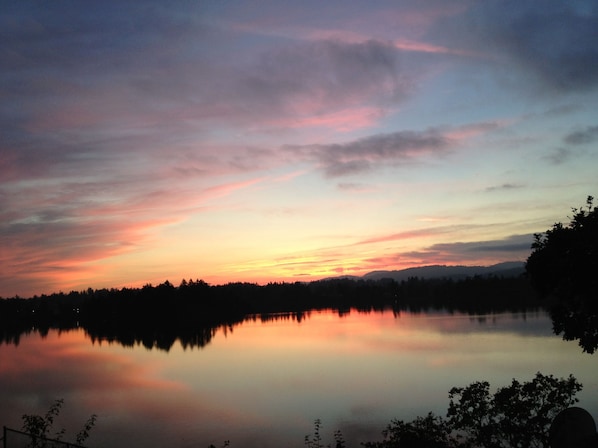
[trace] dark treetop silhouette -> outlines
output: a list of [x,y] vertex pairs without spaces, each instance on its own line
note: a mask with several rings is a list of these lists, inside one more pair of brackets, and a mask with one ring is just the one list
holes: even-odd
[[578,340],[580,345],[585,352],[592,353],[598,348],[598,208],[593,206],[593,196],[587,196],[587,208],[573,209],[573,215],[569,224],[556,223],[544,233],[535,235],[535,240],[532,246],[533,250],[526,263],[526,269],[533,286],[544,297],[553,300],[551,311],[554,333],[563,335],[564,340]]

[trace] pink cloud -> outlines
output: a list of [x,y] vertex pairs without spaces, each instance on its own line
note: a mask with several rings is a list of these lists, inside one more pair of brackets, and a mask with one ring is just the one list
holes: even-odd
[[275,127],[294,128],[322,128],[342,132],[346,132],[374,126],[382,118],[387,114],[382,109],[375,107],[352,107],[328,113],[310,113],[310,110],[316,105],[310,105],[305,108],[306,110],[294,117],[290,117],[280,120],[271,121],[267,124]]
[[357,245],[374,244],[382,242],[401,240],[411,240],[415,238],[427,238],[441,234],[445,234],[455,230],[455,227],[437,227],[433,228],[417,229],[392,234],[377,236],[353,243]]
[[485,122],[468,124],[447,130],[445,134],[447,138],[456,141],[460,141],[470,139],[499,129],[508,125],[509,121],[506,120],[502,121]]
[[423,42],[406,39],[399,39],[394,41],[394,46],[398,49],[405,51],[420,52],[426,53],[449,54],[468,56],[476,55],[473,52],[459,49],[455,49]]
[[266,177],[261,177],[242,181],[222,184],[207,188],[202,192],[201,196],[205,199],[209,200],[228,195],[235,191],[249,187],[257,184],[264,181]]
[[[479,54],[469,50],[448,47],[434,44],[423,41],[406,38],[392,39],[393,46],[402,51],[443,54],[449,54],[463,56],[479,56]],[[353,31],[338,29],[315,29],[313,30],[303,30],[304,37],[311,40],[336,40],[347,43],[361,43],[372,40],[372,35]],[[424,20],[421,20],[422,24],[423,25]],[[382,38],[381,41],[386,40]]]
[[[213,207],[210,203],[262,182],[265,178],[255,178],[242,181],[226,183],[201,189],[178,183],[169,189],[164,182],[173,179],[160,179],[154,190],[141,193],[136,181],[112,187],[103,196],[97,197],[102,185],[68,183],[58,186],[50,184],[48,189],[33,188],[20,209],[14,208],[9,212],[5,211],[0,256],[0,263],[3,267],[0,279],[4,287],[2,294],[12,295],[11,291],[25,291],[31,295],[51,291],[52,285],[58,285],[63,288],[81,283],[86,278],[101,278],[103,268],[95,262],[112,258],[137,250],[141,247],[149,248],[156,244],[157,230],[165,226],[184,221],[191,215]],[[38,284],[44,284],[44,290],[40,290]]]

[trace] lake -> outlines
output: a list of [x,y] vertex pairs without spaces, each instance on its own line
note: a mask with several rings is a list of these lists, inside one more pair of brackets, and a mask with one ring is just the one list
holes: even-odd
[[304,447],[304,436],[312,434],[314,419],[320,419],[324,444],[333,443],[333,432],[340,429],[349,446],[380,439],[382,430],[394,418],[410,420],[429,411],[445,416],[448,405],[448,390],[454,386],[465,386],[477,380],[489,380],[492,389],[510,384],[511,380],[530,381],[537,371],[563,378],[572,373],[584,386],[578,402],[598,420],[598,357],[582,353],[576,342],[566,342],[552,333],[550,319],[545,312],[514,313],[477,316],[439,312],[416,313],[370,312],[351,311],[340,316],[336,311],[249,319],[233,327],[218,328],[205,347],[185,348],[177,342],[167,351],[91,340],[83,330],[51,331],[43,338],[37,331],[21,337],[18,344],[0,344],[0,425],[20,430],[22,414],[44,414],[55,399],[65,399],[64,407],[54,427],[66,429],[65,440],[72,441],[91,413],[99,416],[87,442],[90,447],[206,447],[211,443],[219,447],[228,439],[233,447]]

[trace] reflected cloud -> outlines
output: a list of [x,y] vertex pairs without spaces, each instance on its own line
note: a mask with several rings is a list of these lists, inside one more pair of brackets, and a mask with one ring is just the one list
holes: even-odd
[[45,411],[53,399],[65,397],[65,412],[58,421],[71,434],[77,431],[82,415],[100,414],[90,442],[98,446],[130,446],[131,440],[149,447],[165,446],[169,443],[200,444],[247,441],[252,446],[300,443],[315,418],[322,418],[326,430],[341,429],[346,440],[357,442],[376,440],[391,418],[411,419],[430,410],[441,412],[446,409],[446,392],[453,386],[484,378],[494,385],[506,384],[513,378],[527,378],[530,371],[544,370],[560,376],[575,363],[576,375],[590,390],[595,382],[592,360],[551,333],[549,317],[544,313],[477,315],[439,313],[361,313],[354,310],[345,313],[317,312],[251,318],[212,342],[210,350],[186,351],[177,343],[168,354],[139,347],[129,348],[108,344],[92,344],[83,331],[49,332],[44,339],[35,333],[22,338],[20,346],[0,345],[0,358],[11,362],[0,364],[0,389],[6,406],[0,409],[0,419],[10,427],[20,427],[19,414]]
[[[37,334],[21,337],[19,347],[11,352],[8,363],[3,363],[0,367],[0,384],[9,385],[15,391],[22,393],[33,390],[44,396],[50,396],[44,390],[58,390],[75,389],[81,394],[91,391],[95,392],[134,389],[143,389],[155,391],[182,391],[185,387],[179,383],[162,379],[157,376],[159,366],[149,364],[141,365],[134,362],[130,357],[102,351],[89,350],[89,339],[81,330],[59,334],[53,331],[39,343]],[[27,375],[21,375],[22,370],[27,370]]]

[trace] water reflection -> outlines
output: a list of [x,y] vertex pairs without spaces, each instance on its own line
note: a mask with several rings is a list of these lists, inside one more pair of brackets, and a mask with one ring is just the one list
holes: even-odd
[[[140,346],[150,350],[154,349],[168,351],[177,343],[185,349],[203,348],[211,342],[218,332],[222,332],[224,336],[233,332],[236,327],[246,322],[259,322],[264,323],[280,321],[289,321],[300,323],[311,316],[311,311],[257,314],[221,324],[203,325],[198,324],[192,327],[172,327],[140,330],[133,328],[106,326],[90,326],[82,328],[77,326],[56,328],[42,327],[18,328],[4,327],[0,333],[0,343],[19,345],[22,336],[28,336],[37,333],[44,340],[49,333],[55,330],[60,334],[74,331],[83,330],[93,344],[98,343],[115,343],[127,347],[135,347]],[[367,315],[372,313],[385,314],[391,313],[395,318],[400,319],[402,314],[410,316],[425,316],[430,319],[435,318],[440,319],[433,324],[443,331],[449,333],[453,331],[478,331],[472,327],[455,325],[457,318],[469,319],[491,328],[501,314],[485,314],[481,315],[457,313],[440,310],[417,311],[413,312],[396,309],[380,309],[376,310],[353,310],[353,314],[357,313]],[[512,331],[528,333],[538,331],[545,335],[545,327],[542,323],[539,327],[531,325],[521,326],[517,324],[517,319],[527,320],[527,316],[545,315],[543,311],[538,310],[510,313],[513,320]],[[352,309],[326,310],[331,315],[336,315],[340,318],[351,316]],[[510,331],[505,325],[495,327],[495,331]],[[450,323],[443,328],[443,323]]]
[[584,386],[580,404],[598,416],[598,381],[595,377],[597,359],[579,351],[575,343],[567,343],[552,334],[550,320],[544,313],[502,314],[475,317],[463,314],[390,312],[350,313],[317,312],[253,316],[241,322],[209,329],[209,343],[190,345],[179,339],[170,342],[169,350],[156,350],[156,344],[133,338],[123,344],[120,339],[94,336],[80,329],[47,332],[44,337],[34,331],[22,335],[18,344],[0,344],[0,396],[4,397],[0,413],[0,424],[20,428],[20,414],[43,413],[55,398],[65,398],[65,407],[59,423],[73,436],[91,413],[100,415],[89,441],[90,446],[105,447],[143,446],[152,447],[173,446],[177,447],[217,445],[230,438],[234,446],[303,446],[303,436],[311,432],[314,418],[322,419],[325,442],[332,441],[333,430],[341,429],[352,447],[363,441],[376,439],[391,418],[411,418],[432,411],[445,414],[448,389],[483,379],[495,386],[509,384],[512,378],[528,380],[538,371],[563,377],[572,372]]

